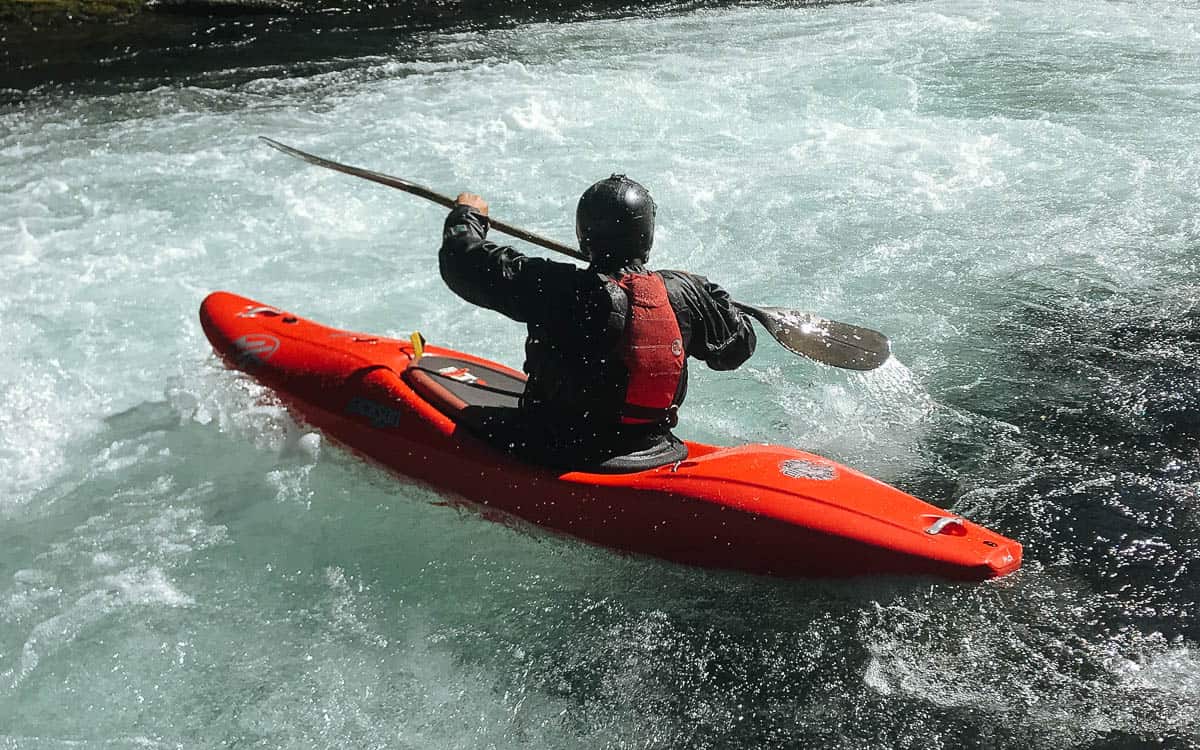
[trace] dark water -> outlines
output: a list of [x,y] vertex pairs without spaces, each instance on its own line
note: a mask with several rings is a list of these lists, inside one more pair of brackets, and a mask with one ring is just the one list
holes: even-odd
[[[652,17],[723,5],[701,0],[690,2],[659,0],[631,5],[622,1],[493,3],[461,2],[336,3],[257,12],[214,6],[167,5],[120,22],[0,28],[0,104],[24,102],[30,91],[96,92],[184,83],[226,86],[257,78],[257,72],[268,67],[277,74],[302,77],[316,73],[355,67],[362,58],[374,56],[419,57],[429,33],[475,30],[507,30],[527,23],[576,21],[600,18]],[[793,6],[817,5],[801,1]]]

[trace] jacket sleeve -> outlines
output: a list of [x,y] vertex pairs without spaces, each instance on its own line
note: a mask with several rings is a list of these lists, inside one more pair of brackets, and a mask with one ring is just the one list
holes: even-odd
[[713,370],[731,370],[737,368],[753,355],[756,345],[756,334],[749,318],[734,306],[727,292],[704,277],[679,271],[663,271],[663,276],[672,278],[688,313],[692,333],[687,354],[703,361]]
[[573,292],[572,285],[559,277],[572,275],[577,269],[572,265],[528,257],[512,248],[487,241],[488,218],[469,207],[456,205],[450,212],[444,224],[443,240],[439,255],[439,267],[442,278],[450,289],[469,302],[498,312],[518,322],[541,322],[556,306],[558,296]]

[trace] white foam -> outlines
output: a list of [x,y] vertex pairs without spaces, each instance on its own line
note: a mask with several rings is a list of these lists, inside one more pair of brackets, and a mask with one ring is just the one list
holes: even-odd
[[133,606],[154,606],[180,607],[193,605],[192,598],[181,592],[168,580],[164,572],[156,567],[128,569],[114,575],[104,576],[97,582],[100,588],[89,591],[77,599],[62,612],[35,625],[25,641],[15,665],[0,675],[10,681],[11,687],[15,688],[35,671],[43,659],[76,640],[84,630],[105,619],[118,610]]
[[13,241],[0,246],[0,248],[11,263],[17,266],[31,266],[37,264],[43,250],[43,245],[29,230],[25,219],[17,218],[16,232]]
[[140,570],[128,569],[120,573],[102,578],[101,583],[109,587],[109,592],[116,591],[124,606],[135,605],[160,605],[170,607],[180,607],[193,605],[195,600],[177,589],[167,578],[163,570],[156,567]]
[[508,114],[509,118],[513,124],[522,129],[543,135],[556,143],[563,143],[565,140],[561,130],[566,121],[559,104],[555,101],[545,102],[537,98],[531,98],[523,104],[509,109]]

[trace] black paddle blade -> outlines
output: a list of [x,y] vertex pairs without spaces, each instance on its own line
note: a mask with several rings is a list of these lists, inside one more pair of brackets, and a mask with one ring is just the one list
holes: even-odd
[[[263,136],[258,137],[266,144],[279,151],[311,164],[401,190],[450,208],[454,207],[456,201],[449,196],[437,192],[429,188],[401,178],[370,170],[341,163],[303,151]],[[505,223],[493,217],[489,217],[490,228],[586,262],[589,258],[579,250],[542,236]]]
[[891,343],[885,335],[871,329],[831,320],[807,312],[775,307],[759,307],[741,303],[734,303],[741,309],[756,318],[781,345],[793,352],[821,363],[841,368],[866,371],[880,367],[891,355]]
[[277,150],[311,164],[361,178],[411,193],[448,207],[454,207],[454,200],[425,187],[403,179],[370,170],[344,164],[303,151],[263,136],[259,136],[260,140]]

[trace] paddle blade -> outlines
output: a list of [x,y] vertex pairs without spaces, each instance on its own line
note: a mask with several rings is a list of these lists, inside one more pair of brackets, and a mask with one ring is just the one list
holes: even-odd
[[448,196],[442,195],[428,188],[403,179],[370,170],[344,164],[303,151],[263,136],[259,136],[260,140],[277,150],[311,164],[395,188],[448,207],[454,207],[454,200]]
[[[450,208],[456,205],[454,199],[429,188],[401,178],[370,170],[341,163],[297,149],[264,136],[258,136],[261,140],[276,150],[311,164],[401,190]],[[556,241],[503,222],[492,216],[489,222],[491,228],[548,249],[559,252],[579,260],[587,262],[589,258],[579,250]]]
[[788,350],[821,363],[845,369],[860,370],[872,370],[883,364],[891,355],[890,340],[881,333],[870,329],[827,319],[807,312],[775,307],[760,307],[739,303],[735,303],[743,310],[756,318],[773,337]]

